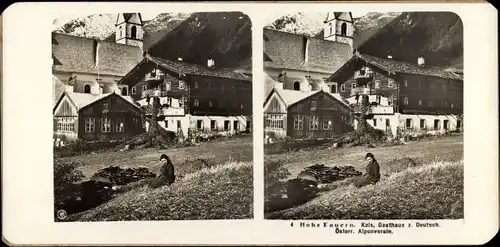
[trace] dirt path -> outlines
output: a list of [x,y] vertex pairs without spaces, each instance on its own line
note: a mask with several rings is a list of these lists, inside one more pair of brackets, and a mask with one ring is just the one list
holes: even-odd
[[302,170],[306,167],[318,163],[332,166],[335,165],[352,165],[358,170],[363,170],[365,165],[362,162],[366,153],[369,152],[373,153],[381,166],[381,173],[387,172],[388,167],[384,167],[384,164],[394,159],[407,157],[420,159],[427,164],[435,160],[456,160],[463,156],[463,135],[454,135],[432,140],[426,140],[397,146],[372,148],[360,147],[332,149],[293,152],[266,156],[264,160],[275,159],[280,159],[287,158],[290,162],[286,167],[294,178]]

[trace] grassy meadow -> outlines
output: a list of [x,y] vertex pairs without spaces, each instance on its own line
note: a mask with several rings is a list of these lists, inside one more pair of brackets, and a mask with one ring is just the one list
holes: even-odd
[[293,152],[266,156],[266,162],[278,160],[286,160],[284,166],[290,173],[289,177],[293,178],[305,167],[315,164],[324,164],[328,166],[341,165],[353,165],[357,170],[364,171],[364,165],[362,161],[367,152],[373,153],[380,165],[381,179],[379,183],[361,188],[356,188],[352,185],[353,179],[347,179],[322,186],[319,196],[299,206],[275,212],[266,213],[265,218],[270,219],[452,219],[463,218],[463,135],[453,135],[444,137],[425,140],[396,146],[368,148],[359,146],[350,148],[309,150],[301,152]]

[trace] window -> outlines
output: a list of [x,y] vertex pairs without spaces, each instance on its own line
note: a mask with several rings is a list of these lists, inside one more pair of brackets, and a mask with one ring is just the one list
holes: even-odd
[[430,100],[429,102],[428,100],[428,105],[429,107],[433,107],[434,105],[434,101]]
[[199,106],[199,100],[198,99],[194,99],[194,106],[197,107]]
[[266,114],[266,127],[276,129],[283,129],[284,127],[284,117],[283,115],[271,114]]
[[380,88],[380,80],[375,80],[375,88],[378,89]]
[[346,36],[347,34],[347,25],[346,23],[342,23],[341,26],[341,35]]
[[213,105],[212,101],[209,101],[208,104],[209,107],[212,107]]
[[244,109],[244,105],[242,104],[240,104],[240,109],[243,110]]
[[324,116],[323,119],[323,130],[332,130],[333,123],[332,120],[333,119],[332,116]]
[[439,119],[435,119],[434,122],[434,130],[439,130],[440,120]]
[[143,89],[143,91],[147,90],[147,85],[143,85],[142,91]]
[[136,39],[137,37],[137,30],[136,26],[132,26],[131,29],[131,37],[132,39]]
[[124,120],[122,118],[118,118],[117,120],[116,118],[115,128],[116,132],[124,132]]
[[345,84],[342,84],[340,87],[341,92],[345,92]]
[[179,89],[182,90],[185,88],[185,82],[183,81],[179,81]]
[[134,94],[135,96],[136,92],[136,88],[134,85],[132,88],[132,94]]
[[91,86],[88,84],[87,83],[84,87],[84,93],[89,93],[87,94],[91,93]]
[[229,131],[230,129],[230,121],[229,120],[225,120],[224,123],[224,129],[225,131]]
[[449,123],[449,120],[444,120],[443,125],[444,129],[447,130],[448,130],[449,126],[448,127]]
[[352,83],[352,86],[351,84],[352,89],[356,89],[356,85],[357,87],[356,83]]
[[105,112],[109,111],[109,106],[107,102],[103,102],[102,105],[102,111]]
[[420,129],[425,129],[426,127],[426,120],[424,119],[420,119]]
[[317,130],[319,129],[319,125],[318,116],[316,116],[312,115],[311,117],[310,115],[309,122],[309,130]]
[[444,101],[443,104],[443,108],[448,108],[449,107],[449,103],[446,101]]
[[406,120],[405,127],[408,129],[412,128],[412,119],[411,118],[407,118]]
[[109,118],[102,118],[101,121],[101,132],[111,132],[111,119]]
[[304,116],[299,115],[295,115],[294,118],[294,130],[302,130],[303,128],[303,126]]
[[299,91],[300,91],[300,82],[299,81],[295,81],[293,86],[294,88],[294,90]]
[[211,120],[210,125],[210,129],[213,130],[217,130],[217,121],[215,120]]
[[393,78],[389,78],[388,81],[388,87],[393,87],[394,85],[394,79]]
[[95,130],[95,118],[85,118],[85,132],[94,132]]
[[233,129],[236,131],[240,130],[239,129],[239,121],[235,120],[234,122],[233,120]]
[[119,31],[120,35],[119,33],[119,38],[122,38],[123,37],[123,33],[122,26],[119,27]]
[[197,120],[197,130],[202,130],[203,128],[203,120]]
[[338,92],[337,89],[337,84],[335,83],[336,84],[332,84],[330,90],[331,93],[337,93]]
[[408,83],[407,80],[404,80],[404,87],[408,87]]
[[449,106],[452,108],[455,108],[455,105],[453,103]]
[[198,88],[198,82],[196,80],[194,83],[194,88]]
[[164,120],[165,128],[168,128],[168,120]]
[[422,83],[420,80],[418,83],[418,88],[421,89],[422,87]]
[[75,122],[74,118],[70,117],[62,117],[57,119],[57,131],[66,132],[73,132],[75,131],[74,124],[75,126]]
[[165,89],[166,91],[170,91],[171,89],[171,82],[166,82],[165,85]]
[[122,87],[121,91],[121,95],[123,96],[127,96],[128,94],[128,92],[127,87]]
[[390,119],[386,119],[386,121],[385,119],[386,127],[390,127]]
[[179,120],[177,120],[177,129],[181,129],[181,121]]
[[317,102],[313,100],[312,102],[311,100],[311,110],[315,110],[317,107]]
[[457,120],[456,127],[457,125],[457,129],[460,129],[462,126],[461,120]]
[[179,107],[183,107],[184,106],[184,102],[185,100],[183,95],[179,100],[178,102],[179,106]]
[[377,119],[373,119],[373,126],[376,127],[377,125]]
[[407,105],[409,104],[409,101],[408,97],[405,97],[404,100],[404,104]]

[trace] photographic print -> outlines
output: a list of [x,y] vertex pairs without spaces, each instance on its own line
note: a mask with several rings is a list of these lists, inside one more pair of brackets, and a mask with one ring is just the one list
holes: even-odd
[[238,12],[150,13],[117,13],[59,18],[53,22],[52,47],[54,183],[54,221],[113,221],[158,220],[244,219],[253,218],[253,186],[251,21],[244,13]]
[[300,12],[272,17],[263,31],[264,46],[265,98],[264,106],[265,198],[265,219],[460,219],[464,218],[463,135],[463,25],[459,16],[451,12],[338,12],[310,13]]

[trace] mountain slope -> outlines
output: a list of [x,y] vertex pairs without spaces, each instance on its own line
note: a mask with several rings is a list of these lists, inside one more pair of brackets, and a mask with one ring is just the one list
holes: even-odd
[[463,63],[463,26],[461,20],[456,14],[449,12],[406,12],[403,13],[369,39],[357,49],[359,52],[381,57],[386,57],[390,51],[394,59],[416,63],[418,55],[424,55],[427,64],[438,66],[447,66],[462,67]]
[[370,12],[363,16],[358,18],[354,18],[354,47],[357,47],[364,42],[397,17],[402,13],[400,12],[389,12],[385,13],[379,12]]
[[176,60],[180,57],[186,62],[201,64],[205,65],[209,56],[215,60],[215,66],[231,68],[244,67],[248,66],[251,61],[251,22],[249,17],[240,12],[199,12],[193,14],[173,30],[169,32],[160,40],[148,49],[149,54],[172,60]]

